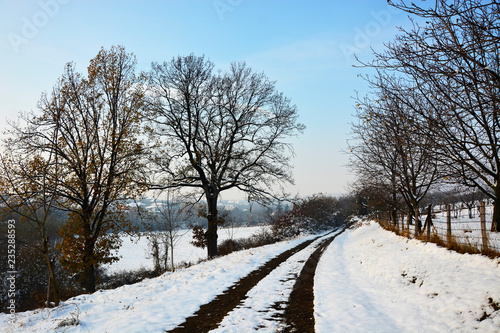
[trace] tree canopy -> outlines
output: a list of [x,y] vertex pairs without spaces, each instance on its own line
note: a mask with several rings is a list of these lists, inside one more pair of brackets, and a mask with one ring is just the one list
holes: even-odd
[[287,183],[292,183],[290,159],[293,153],[292,146],[286,139],[302,132],[305,126],[299,123],[297,109],[288,98],[276,90],[275,84],[262,73],[255,73],[244,63],[232,63],[228,71],[214,72],[214,64],[203,57],[190,56],[180,56],[162,64],[154,64],[149,76],[150,98],[149,107],[150,131],[163,142],[163,149],[157,150],[155,162],[162,176],[154,182],[158,187],[182,187],[197,190],[204,196],[208,206],[208,256],[217,255],[217,201],[220,193],[233,188],[245,192],[250,201],[263,201],[278,197],[274,187]]
[[125,200],[136,197],[146,188],[137,185],[140,178],[146,150],[140,139],[144,93],[135,74],[135,58],[122,47],[113,47],[109,50],[102,49],[90,63],[87,77],[77,72],[74,64],[68,63],[62,76],[50,94],[44,94],[39,103],[40,114],[24,114],[23,119],[25,124],[15,124],[11,131],[10,146],[21,159],[30,160],[35,156],[44,163],[44,189],[56,199],[52,203],[55,207],[68,212],[68,221],[60,231],[63,241],[58,245],[61,252],[60,260],[65,267],[80,275],[88,292],[95,291],[95,269],[99,264],[114,261],[110,251],[118,246],[119,238],[112,231],[126,227],[122,211]]
[[[436,168],[426,170],[410,184],[406,185],[407,190],[416,185],[425,188],[427,180],[431,180],[432,176],[448,183],[462,184],[481,191],[495,202],[492,227],[500,232],[500,190],[499,121],[500,57],[499,53],[500,35],[500,5],[497,1],[463,0],[448,1],[438,0],[432,3],[419,5],[405,1],[389,1],[392,6],[409,14],[413,24],[411,29],[402,29],[392,42],[388,43],[383,51],[374,53],[374,59],[360,65],[376,69],[376,75],[367,78],[374,92],[368,96],[371,106],[381,111],[389,100],[393,109],[402,109],[408,126],[417,140],[413,142],[413,151],[432,152]],[[375,132],[363,131],[364,141],[376,141],[381,137]],[[422,155],[412,153],[394,165],[407,169],[404,161],[410,162],[413,157]],[[377,112],[386,116],[378,121],[389,124],[388,113]],[[397,143],[398,138],[390,138],[392,145]]]

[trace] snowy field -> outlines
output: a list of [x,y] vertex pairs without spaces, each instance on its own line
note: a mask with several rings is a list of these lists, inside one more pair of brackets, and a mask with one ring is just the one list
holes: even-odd
[[[482,239],[480,218],[477,207],[473,211],[473,217],[469,219],[468,210],[466,209],[462,209],[457,212],[456,216],[452,212],[451,226],[452,234],[458,243],[465,244],[470,244],[481,250],[482,246]],[[486,231],[488,239],[488,246],[500,252],[500,233],[490,232],[491,228],[493,208],[492,204],[485,207],[485,219]],[[434,227],[438,234],[442,239],[446,240],[447,228],[447,213],[444,211],[436,213],[436,217],[433,221]]]
[[[324,253],[318,265],[315,280],[315,310],[316,332],[469,332],[476,330],[483,332],[498,332],[500,328],[500,313],[494,309],[500,301],[500,261],[477,255],[461,255],[430,244],[404,238],[384,230],[370,221],[339,235]],[[0,331],[10,329],[16,332],[161,332],[172,328],[234,283],[278,254],[312,237],[312,236],[238,252],[135,284],[69,299],[57,308],[18,313],[14,326],[8,327],[6,315],[0,313]],[[280,282],[301,269],[301,264],[312,249],[308,248],[290,258],[252,289],[244,303],[227,315],[216,332],[246,332],[251,331],[274,332],[279,326],[269,318],[272,312],[268,305],[286,299],[289,286]]]
[[[153,269],[153,261],[148,254],[148,241],[145,235],[139,238],[132,238],[125,235],[121,237],[123,244],[116,253],[120,258],[120,260],[110,265],[103,266],[107,273],[111,274],[125,270],[136,270],[142,268]],[[196,262],[207,257],[207,250],[195,247],[190,242],[192,239],[192,230],[179,230],[177,242],[174,247],[174,266],[184,262]],[[261,226],[257,227],[245,227],[223,228],[218,230],[218,241],[219,243],[227,239],[236,239],[247,238],[265,229],[270,228],[267,226]]]

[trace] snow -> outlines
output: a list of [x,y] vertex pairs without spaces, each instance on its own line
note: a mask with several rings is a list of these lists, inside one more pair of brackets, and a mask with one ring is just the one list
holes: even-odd
[[[270,332],[276,332],[282,328],[279,322],[273,320],[273,316],[284,311],[283,310],[277,311],[275,307],[288,299],[292,291],[295,282],[294,277],[298,276],[309,256],[314,252],[315,248],[324,238],[319,238],[304,250],[299,252],[292,256],[258,283],[247,295],[248,298],[240,305],[226,316],[218,328],[218,329],[210,331],[215,333],[230,332],[252,332],[257,326],[261,331]],[[339,230],[334,234],[339,234]]]
[[[136,270],[142,268],[153,269],[153,261],[148,254],[148,241],[145,233],[140,238],[135,237],[132,238],[124,233],[121,237],[122,245],[114,254],[121,258],[120,260],[112,264],[103,266],[107,273],[111,274],[123,271]],[[174,247],[174,265],[176,266],[182,263],[195,263],[207,257],[207,250],[193,246],[190,242],[193,238],[192,229],[187,230],[179,230],[177,234],[176,243]],[[254,227],[235,227],[221,228],[217,231],[219,236],[218,241],[221,242],[227,239],[234,239],[247,238],[269,227],[265,226],[256,226]]]
[[[473,208],[473,217],[469,219],[468,209],[462,208],[452,213],[451,224],[451,230],[456,242],[460,244],[471,245],[478,249],[482,249],[482,238],[480,217],[478,211],[478,207]],[[485,229],[488,240],[488,246],[492,249],[500,251],[500,233],[491,232],[491,227],[493,211],[493,205],[491,204],[485,206]],[[435,212],[435,218],[433,218],[434,231],[443,239],[446,240],[447,234],[447,214],[444,208],[439,212]],[[421,221],[425,221],[426,215],[424,215]]]
[[[69,299],[57,308],[36,310],[17,314],[14,332],[162,332],[173,328],[184,321],[184,319],[196,312],[201,305],[210,301],[241,278],[279,254],[314,236],[308,236],[302,238],[235,253],[170,273],[165,274],[155,279],[148,279],[136,284],[121,287],[114,290],[99,291],[90,295],[82,295]],[[79,319],[79,325],[58,327],[62,323],[73,318]],[[7,326],[8,316],[0,313],[0,329]]]
[[[315,277],[315,315],[317,332],[369,331],[374,332],[469,332],[473,330],[484,332],[500,332],[500,316],[498,312],[492,314],[493,308],[489,306],[488,298],[492,298],[495,302],[500,302],[500,269],[498,260],[492,260],[479,255],[463,255],[448,251],[431,243],[423,243],[416,240],[409,240],[386,231],[373,222],[339,236],[324,253],[319,263]],[[484,312],[492,315],[489,319],[479,321]]]
[[[315,277],[315,310],[316,332],[469,332],[476,329],[482,332],[500,332],[500,315],[489,302],[489,297],[496,303],[500,303],[500,262],[478,255],[461,255],[436,246],[404,238],[384,230],[372,222],[366,222],[353,229],[349,229],[335,239],[321,257]],[[294,240],[238,252],[135,284],[69,299],[57,308],[18,313],[14,326],[8,326],[8,316],[0,313],[0,332],[7,328],[17,332],[162,332],[173,328],[238,280],[280,253],[314,236],[304,236]],[[227,315],[215,332],[245,332],[252,331],[273,332],[280,329],[280,323],[271,317],[278,312],[274,305],[286,301],[293,285],[293,277],[300,272],[304,262],[313,251],[318,240],[280,265],[249,292],[245,301]]]

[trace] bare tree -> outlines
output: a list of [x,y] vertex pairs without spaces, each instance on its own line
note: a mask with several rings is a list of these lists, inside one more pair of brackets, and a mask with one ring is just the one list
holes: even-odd
[[183,56],[161,64],[153,64],[153,68],[149,74],[152,100],[150,117],[152,132],[165,140],[166,149],[158,152],[156,162],[165,177],[155,182],[160,187],[192,188],[206,199],[208,227],[206,234],[209,258],[217,255],[217,235],[218,215],[217,204],[220,192],[236,188],[246,193],[250,200],[264,201],[271,197],[276,197],[272,190],[277,185],[292,182],[290,160],[293,146],[284,140],[303,131],[304,126],[297,122],[297,110],[284,95],[276,91],[275,84],[264,75],[255,73],[243,63],[233,63],[228,72],[213,73],[213,64],[203,57]]
[[464,187],[458,187],[456,191],[457,192],[460,199],[460,202],[466,206],[468,210],[468,215],[471,220],[474,216],[474,208],[479,207],[479,203],[484,195],[480,192],[477,190],[472,189],[468,187],[462,188]]
[[[398,156],[395,148],[397,144],[394,140],[393,136],[388,136],[387,129],[382,118],[382,112],[374,107],[371,100],[367,96],[356,103],[356,112],[355,116],[358,121],[352,124],[352,129],[351,138],[348,142],[348,152],[351,157],[349,163],[349,167],[357,176],[357,182],[353,185],[355,192],[359,193],[364,192],[377,193],[378,200],[374,202],[370,202],[370,206],[390,210],[395,215],[399,205],[397,176],[397,170]],[[381,193],[385,193],[390,195],[381,195]],[[377,121],[372,121],[374,116]]]
[[156,231],[159,243],[164,248],[159,251],[163,251],[163,255],[159,254],[163,259],[163,265],[166,271],[168,257],[170,257],[170,268],[173,273],[175,271],[174,256],[174,249],[180,239],[187,232],[181,232],[181,227],[185,225],[193,215],[191,205],[180,200],[181,194],[176,190],[168,188],[166,191],[162,191],[162,199],[154,202],[157,209],[154,214],[153,219],[156,224]]
[[423,109],[405,101],[404,95],[400,93],[400,101],[418,113],[434,126],[433,136],[443,142],[440,151],[441,162],[446,165],[449,176],[460,180],[463,184],[479,189],[495,202],[492,225],[493,229],[500,231],[500,162],[499,151],[500,143],[498,110],[500,105],[500,46],[500,5],[498,1],[462,0],[449,1],[439,0],[427,8],[403,1],[391,2],[393,6],[408,13],[416,18],[412,29],[408,31],[402,30],[393,43],[388,44],[385,52],[376,54],[376,59],[368,65],[387,71],[395,71],[413,82],[413,89],[419,92],[421,99],[426,101],[427,107]]
[[[13,138],[30,153],[37,152],[43,157],[52,156],[58,160],[57,168],[48,167],[44,171],[49,184],[58,186],[49,188],[58,199],[58,206],[68,212],[68,222],[59,230],[64,240],[57,246],[61,252],[60,262],[67,268],[80,275],[87,292],[94,292],[96,283],[95,268],[100,264],[114,261],[110,251],[117,248],[120,241],[118,235],[112,231],[127,227],[124,208],[125,200],[138,196],[145,189],[136,185],[142,165],[145,149],[139,138],[141,131],[141,114],[144,96],[134,72],[136,58],[125,52],[124,47],[114,47],[109,50],[102,49],[89,65],[87,78],[76,72],[74,64],[68,64],[64,74],[50,96],[44,95],[39,103],[40,115],[33,114],[25,117],[26,126],[13,126]],[[57,136],[53,135],[53,128],[57,128]]]
[[[427,133],[433,132],[433,128],[417,113],[406,105],[410,104],[415,108],[425,108],[418,95],[412,94],[411,89],[407,89],[397,78],[379,73],[376,79],[371,80],[371,84],[374,89],[374,94],[358,100],[357,107],[358,124],[353,125],[353,132],[357,145],[351,147],[353,158],[351,165],[358,174],[367,179],[379,187],[386,187],[392,194],[392,205],[393,221],[397,220],[395,215],[398,204],[397,191],[404,200],[410,215],[416,218],[416,233],[420,233],[420,222],[418,218],[419,205],[422,200],[440,178],[439,165],[437,156],[438,142]],[[406,103],[401,102],[399,96],[403,91]]]

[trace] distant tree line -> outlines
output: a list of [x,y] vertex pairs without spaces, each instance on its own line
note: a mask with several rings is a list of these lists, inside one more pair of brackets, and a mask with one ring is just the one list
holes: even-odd
[[[480,194],[493,202],[494,206],[492,229],[500,232],[500,110],[500,5],[497,1],[465,0],[438,0],[421,6],[404,1],[389,1],[390,5],[408,14],[411,18],[412,28],[407,30],[402,29],[392,42],[385,45],[385,51],[374,53],[374,59],[369,62],[360,62],[360,67],[371,69],[374,74],[364,76],[372,91],[365,96],[358,96],[355,108],[356,121],[352,126],[352,136],[349,142],[350,166],[357,176],[355,190],[360,206],[391,211],[395,220],[397,210],[403,210],[415,219],[424,202],[437,192],[452,190]],[[420,230],[420,220],[416,218],[416,228]]]

